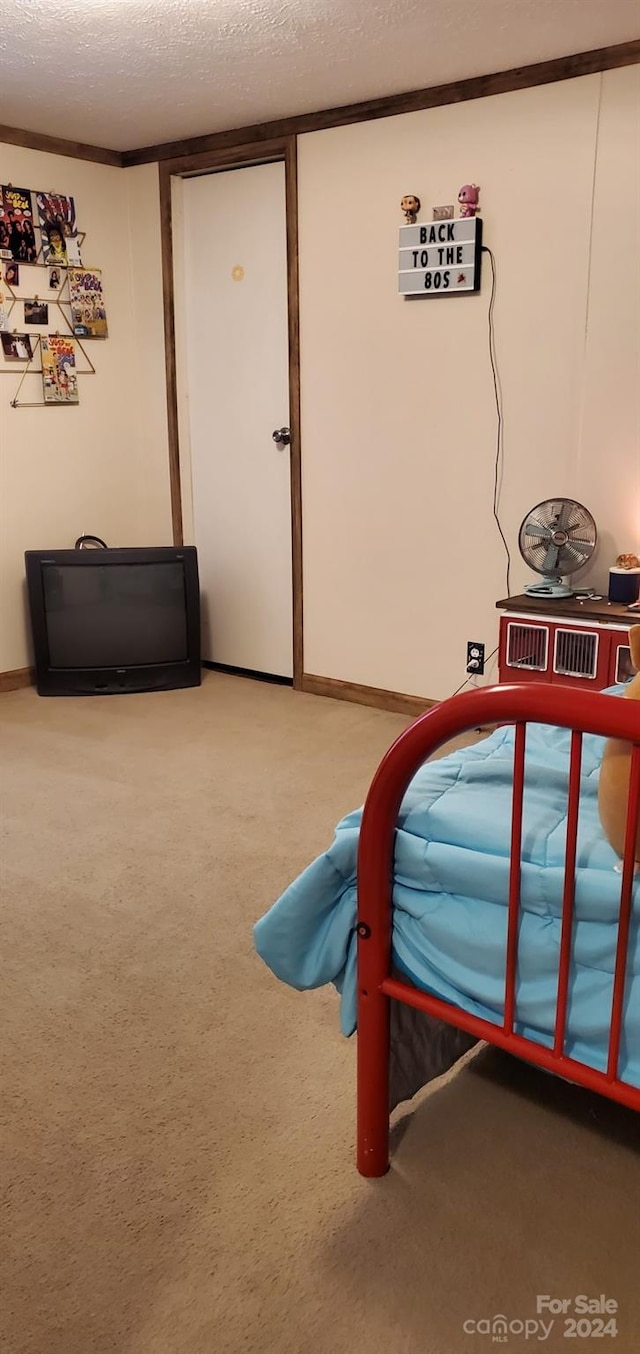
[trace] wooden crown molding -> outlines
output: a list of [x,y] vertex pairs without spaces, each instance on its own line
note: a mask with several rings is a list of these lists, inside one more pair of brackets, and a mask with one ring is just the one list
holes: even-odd
[[450,83],[241,128],[235,128],[202,136],[158,144],[122,152],[0,124],[0,142],[123,168],[251,143],[357,123],[533,87],[639,63],[640,59],[640,38],[628,42]]
[[122,152],[94,146],[83,143],[7,126],[0,124],[0,142],[3,143],[77,159],[91,161],[120,168],[124,167],[124,158]]
[[122,164],[127,167],[159,160],[175,159],[210,151],[221,151],[239,144],[245,145],[272,138],[287,137],[431,108],[579,77],[640,62],[640,38],[629,42],[451,83],[246,127],[222,131],[203,136],[149,146],[122,153]]

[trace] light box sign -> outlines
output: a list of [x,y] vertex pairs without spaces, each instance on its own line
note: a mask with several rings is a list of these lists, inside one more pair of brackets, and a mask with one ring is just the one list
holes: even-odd
[[407,296],[452,294],[460,292],[476,292],[480,290],[481,273],[482,219],[476,217],[403,226],[399,230],[399,263],[398,286],[400,294]]

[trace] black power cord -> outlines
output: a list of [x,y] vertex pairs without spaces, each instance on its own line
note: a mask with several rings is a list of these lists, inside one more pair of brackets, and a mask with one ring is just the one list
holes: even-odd
[[[494,311],[497,281],[495,256],[490,248],[484,244],[481,250],[489,255],[492,273],[492,284],[488,312],[489,352],[493,381],[497,420],[496,450],[494,472],[493,515],[504,546],[506,557],[506,581],[507,597],[511,596],[510,574],[511,570],[511,556],[507,540],[503,530],[498,511],[499,505],[500,473],[503,466],[504,451],[503,446],[503,417],[501,388],[498,370],[495,342],[494,319]],[[458,695],[470,682],[473,674],[470,674],[451,695]],[[497,654],[499,645],[485,659],[485,666]]]
[[74,549],[101,548],[108,549],[106,543],[98,536],[91,534],[83,534],[76,540]]
[[504,546],[507,561],[506,570],[506,581],[507,597],[511,596],[510,574],[511,570],[511,555],[499,516],[500,476],[504,461],[503,434],[503,417],[501,387],[499,379],[495,344],[494,313],[496,290],[496,264],[494,254],[488,246],[482,246],[483,251],[489,255],[492,273],[492,284],[488,311],[489,351],[492,372],[497,419],[497,431],[494,476],[493,515]]

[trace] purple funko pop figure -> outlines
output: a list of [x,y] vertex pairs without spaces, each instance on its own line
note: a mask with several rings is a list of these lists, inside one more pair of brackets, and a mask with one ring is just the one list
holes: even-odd
[[458,196],[458,201],[460,205],[460,216],[463,218],[474,217],[477,213],[479,209],[479,186],[474,184],[468,184],[461,187]]

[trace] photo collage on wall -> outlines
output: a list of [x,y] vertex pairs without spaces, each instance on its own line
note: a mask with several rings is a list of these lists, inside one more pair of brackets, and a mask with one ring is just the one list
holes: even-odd
[[[82,341],[107,339],[108,329],[101,269],[84,267],[81,250],[84,237],[78,229],[74,197],[65,194],[0,185],[0,369],[15,370],[22,364],[24,375],[40,355],[44,405],[78,404],[78,347],[87,360],[90,373],[96,370],[82,347]],[[46,279],[38,285],[38,273]]]

